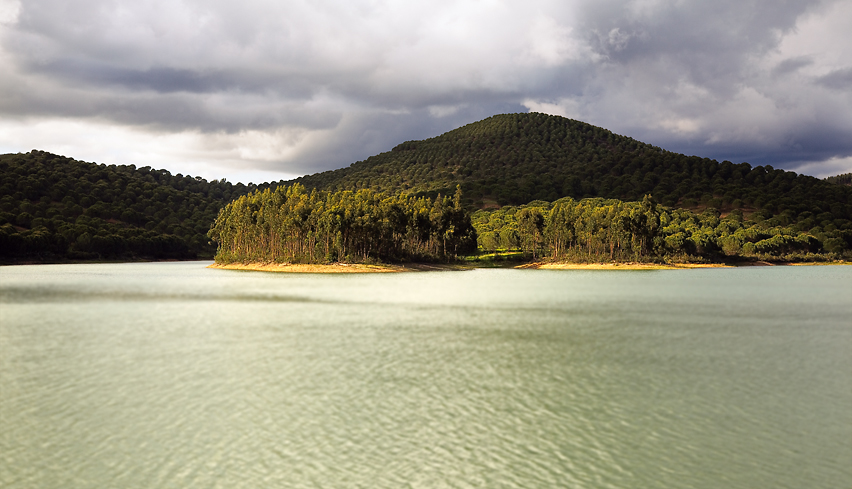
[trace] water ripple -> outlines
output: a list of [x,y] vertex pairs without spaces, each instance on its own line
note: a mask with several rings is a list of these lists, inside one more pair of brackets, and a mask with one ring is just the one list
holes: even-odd
[[0,289],[0,487],[37,488],[472,487],[680,488],[841,487],[851,479],[850,357],[849,305],[824,289],[806,300],[821,304],[822,314],[803,306],[800,284],[809,282],[808,270],[795,272],[795,287],[786,295],[776,286],[772,296],[738,285],[753,275],[708,273],[700,284],[685,274],[643,274],[640,280],[609,275],[471,273],[463,274],[413,274],[407,277],[288,277],[215,274],[180,264],[172,266],[97,268],[98,273],[75,274],[63,267],[64,279],[39,284],[33,276],[1,271]]

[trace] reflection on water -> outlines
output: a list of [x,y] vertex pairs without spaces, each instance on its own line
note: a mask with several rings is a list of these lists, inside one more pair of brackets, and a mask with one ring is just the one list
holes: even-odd
[[852,267],[805,267],[656,271],[549,271],[495,270],[363,275],[293,275],[204,269],[204,263],[0,267],[0,486],[7,488],[503,487],[818,488],[848,487],[852,478],[852,299]]

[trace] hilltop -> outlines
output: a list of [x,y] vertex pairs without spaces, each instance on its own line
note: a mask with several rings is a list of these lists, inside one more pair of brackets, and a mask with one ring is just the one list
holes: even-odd
[[554,201],[566,196],[576,199],[598,197],[638,202],[648,193],[663,205],[697,210],[712,207],[724,212],[740,208],[749,213],[761,209],[768,216],[785,214],[788,223],[811,218],[817,221],[852,218],[852,189],[808,176],[764,166],[753,167],[747,163],[723,162],[671,152],[583,122],[539,113],[500,114],[429,139],[401,143],[391,150],[355,163],[346,168],[309,175],[293,180],[310,188],[336,190],[365,188],[392,193],[399,192],[430,196],[438,194],[451,195],[458,184],[462,186],[468,206],[483,208],[525,204],[535,200]]

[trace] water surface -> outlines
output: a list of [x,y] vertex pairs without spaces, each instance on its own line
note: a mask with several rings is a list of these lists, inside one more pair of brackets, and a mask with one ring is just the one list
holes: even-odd
[[790,267],[641,271],[486,270],[397,274],[305,275],[213,270],[196,263],[22,266],[0,268],[0,486],[6,488],[314,488],[478,487],[675,488],[835,488],[852,486],[852,267]]

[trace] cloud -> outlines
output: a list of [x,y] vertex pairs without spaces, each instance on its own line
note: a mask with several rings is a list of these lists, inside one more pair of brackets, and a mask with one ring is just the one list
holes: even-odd
[[797,71],[801,68],[814,64],[814,61],[811,56],[797,56],[797,57],[786,59],[776,65],[771,71],[771,75],[774,77],[780,77]]
[[[288,176],[338,168],[409,140],[427,138],[496,113],[536,110],[580,119],[668,149],[709,157],[770,163],[776,167],[818,169],[821,162],[843,162],[852,156],[852,100],[849,96],[852,35],[842,19],[852,18],[849,2],[792,0],[780,4],[767,0],[705,2],[685,0],[532,0],[522,5],[501,0],[439,0],[423,3],[392,0],[300,1],[149,0],[138,2],[31,0],[24,2],[0,0],[0,150],[25,151],[18,140],[29,126],[55,129],[34,131],[26,144],[41,148],[64,147],[93,158],[138,157],[154,162],[160,150],[163,166],[176,165],[184,158],[197,168],[205,161],[226,176],[255,171]],[[117,135],[112,148],[106,138],[81,137],[81,131]]]
[[847,93],[848,71],[840,67],[852,65],[852,58],[840,48],[852,42],[852,36],[839,18],[850,18],[852,9],[845,3],[788,2],[776,12],[768,2],[728,2],[709,4],[682,2],[608,2],[590,4],[585,12],[586,38],[605,62],[595,64],[583,92],[572,97],[528,98],[524,103],[528,108],[577,118],[677,152],[816,172],[820,161],[849,161],[842,158],[852,155],[852,101]]
[[17,22],[21,6],[20,1],[14,0],[4,0],[0,2],[0,24],[12,24]]
[[818,78],[817,83],[822,86],[836,90],[847,91],[852,89],[852,67],[846,69],[836,70],[831,72]]

